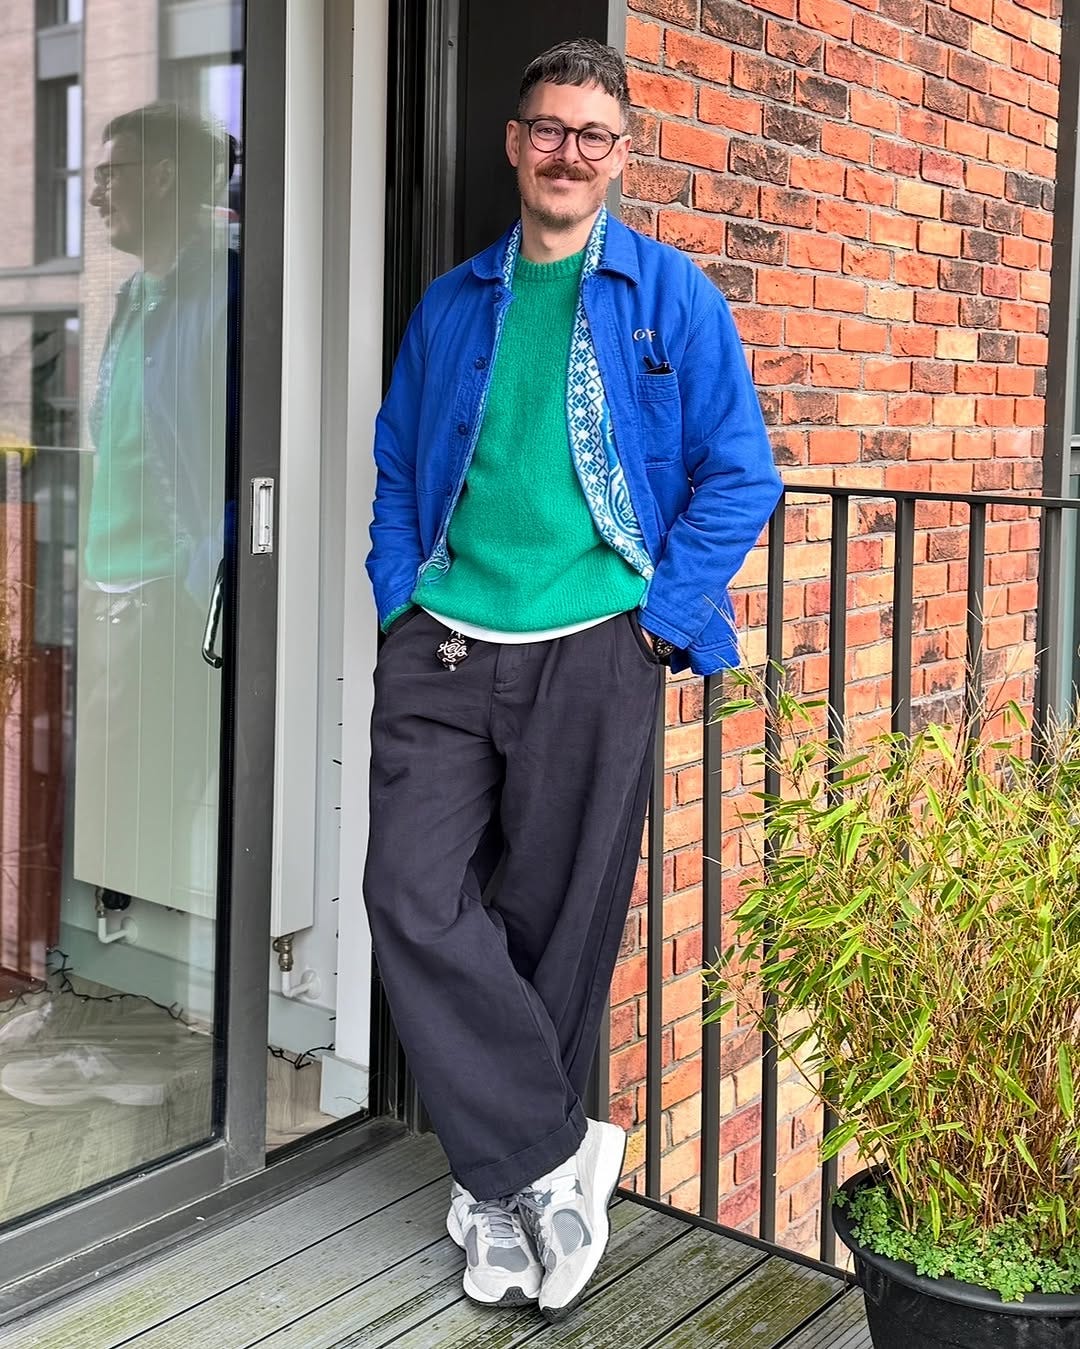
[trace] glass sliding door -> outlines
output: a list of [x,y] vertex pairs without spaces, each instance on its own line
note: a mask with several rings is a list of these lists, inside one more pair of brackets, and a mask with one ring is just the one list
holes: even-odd
[[219,935],[224,899],[219,882],[223,670],[218,620],[235,515],[226,494],[237,434],[237,312],[243,148],[244,17],[242,0],[4,0],[0,66],[12,111],[0,124],[0,169],[6,193],[0,260],[0,1228],[85,1191],[204,1143],[214,1135],[216,1085],[221,1080]]

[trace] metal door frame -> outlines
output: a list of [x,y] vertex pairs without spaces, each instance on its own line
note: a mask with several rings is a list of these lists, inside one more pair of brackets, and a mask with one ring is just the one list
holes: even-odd
[[[284,169],[285,0],[247,0],[245,20],[243,253],[241,257],[239,439],[225,491],[235,525],[226,538],[226,569],[219,835],[220,923],[215,981],[216,1033],[219,1058],[215,1066],[213,1133],[210,1141],[128,1177],[106,1182],[73,1201],[60,1203],[0,1233],[0,1320],[8,1319],[72,1280],[80,1266],[90,1269],[145,1251],[157,1232],[194,1223],[200,1203],[233,1183],[265,1173],[266,1033],[269,985],[269,909],[273,788],[277,586],[277,556],[251,554],[251,479],[277,476],[280,441],[280,400],[266,394],[280,388]],[[326,1165],[344,1144],[335,1136],[298,1163],[299,1171]],[[285,1172],[274,1166],[273,1184]]]

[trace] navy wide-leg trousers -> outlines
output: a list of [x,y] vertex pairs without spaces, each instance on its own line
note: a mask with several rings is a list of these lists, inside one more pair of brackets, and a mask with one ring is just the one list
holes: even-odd
[[469,655],[451,672],[435,655],[448,630],[421,610],[392,630],[382,646],[375,675],[370,798],[370,837],[364,888],[379,970],[410,1067],[456,1178],[479,1199],[512,1194],[572,1155],[587,1127],[581,1104],[627,914],[648,798],[653,740],[663,675],[631,613],[567,637],[519,645],[469,642]]

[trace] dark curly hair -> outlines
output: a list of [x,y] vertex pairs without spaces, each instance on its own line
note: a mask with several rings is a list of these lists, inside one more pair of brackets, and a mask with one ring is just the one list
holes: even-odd
[[591,38],[579,38],[557,44],[533,59],[524,72],[519,91],[518,114],[523,115],[532,90],[540,83],[581,86],[595,84],[617,100],[624,118],[629,108],[629,93],[626,68],[623,58],[616,49]]

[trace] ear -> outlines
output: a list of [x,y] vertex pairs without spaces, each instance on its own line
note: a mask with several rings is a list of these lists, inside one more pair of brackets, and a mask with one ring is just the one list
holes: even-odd
[[521,138],[521,123],[515,120],[511,120],[507,122],[505,146],[508,159],[513,168],[517,168],[520,160]]
[[170,159],[163,159],[152,164],[148,164],[145,169],[145,188],[147,196],[156,196],[162,199],[175,189],[177,179],[176,164]]
[[629,135],[624,135],[613,148],[608,163],[609,178],[613,181],[620,176],[627,162],[631,147],[631,141]]

